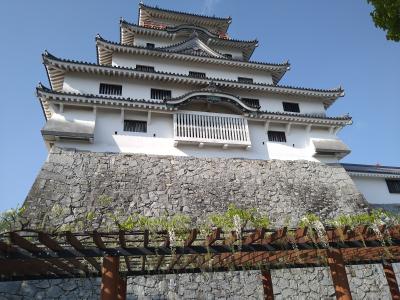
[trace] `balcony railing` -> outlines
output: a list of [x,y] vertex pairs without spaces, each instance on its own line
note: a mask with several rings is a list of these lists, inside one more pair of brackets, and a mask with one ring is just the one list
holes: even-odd
[[188,112],[182,112],[174,114],[174,138],[176,145],[183,143],[197,144],[202,148],[204,144],[221,145],[225,149],[231,146],[242,146],[249,149],[251,146],[248,124],[246,119],[240,116],[214,113]]

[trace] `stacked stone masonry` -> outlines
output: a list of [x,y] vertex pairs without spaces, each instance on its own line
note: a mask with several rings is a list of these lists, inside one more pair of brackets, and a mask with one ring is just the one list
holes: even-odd
[[[242,207],[255,207],[268,213],[276,225],[294,224],[306,213],[314,212],[324,218],[330,218],[340,214],[360,212],[367,210],[367,204],[344,169],[339,166],[330,166],[316,162],[300,161],[224,159],[120,154],[82,152],[54,148],[50,153],[25,202],[28,209],[26,217],[31,221],[31,226],[40,226],[44,223],[51,228],[74,223],[102,205],[99,201],[105,195],[113,199],[94,222],[94,228],[106,228],[109,224],[101,217],[109,212],[127,215],[135,212],[149,216],[157,216],[165,214],[184,213],[199,221],[208,213],[225,210],[231,202]],[[162,276],[143,276],[128,279],[128,299],[262,299],[263,290],[259,271],[225,273],[168,275]],[[100,279],[74,279],[0,283],[0,299],[99,299]],[[272,270],[274,293],[277,299],[334,299],[334,291],[328,268],[309,268],[311,269]],[[354,299],[389,299],[389,290],[380,265],[346,267]]]

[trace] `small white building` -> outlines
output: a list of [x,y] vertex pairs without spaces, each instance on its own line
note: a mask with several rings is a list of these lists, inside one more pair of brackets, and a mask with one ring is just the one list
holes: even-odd
[[[250,61],[258,42],[232,39],[227,33],[232,18],[210,17],[172,11],[140,4],[138,25],[120,20],[120,42],[115,42],[96,36],[97,62],[92,63],[59,58],[47,52],[42,55],[50,83],[50,87],[39,84],[37,92],[47,122],[41,132],[48,147],[74,148],[87,151],[135,153],[158,155],[260,159],[308,160],[329,163],[336,163],[351,151],[337,136],[338,131],[352,123],[350,116],[329,116],[327,110],[344,92],[341,88],[320,89],[286,86],[278,84],[290,67],[289,62],[275,63]],[[364,191],[366,177],[353,176],[356,184]],[[390,198],[374,196],[366,188],[365,193],[367,198],[385,201]]]

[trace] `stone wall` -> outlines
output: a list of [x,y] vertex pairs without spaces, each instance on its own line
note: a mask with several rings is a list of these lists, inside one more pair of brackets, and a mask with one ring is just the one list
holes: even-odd
[[[155,156],[102,153],[79,152],[54,149],[37,177],[25,203],[29,207],[28,213],[33,226],[40,225],[45,215],[56,205],[61,205],[65,211],[59,215],[52,213],[49,222],[55,224],[73,222],[75,218],[84,217],[89,210],[99,205],[98,200],[102,195],[110,196],[113,200],[108,207],[110,212],[120,210],[127,214],[136,212],[149,216],[158,216],[164,214],[184,213],[200,220],[205,214],[227,209],[229,202],[244,207],[255,207],[263,211],[267,211],[275,223],[281,223],[290,219],[294,222],[307,213],[313,212],[325,218],[345,213],[352,213],[363,210],[368,206],[346,171],[340,166],[328,166],[320,163],[305,161],[222,159],[202,159],[190,157]],[[97,223],[102,223],[100,218]]]
[[[99,198],[105,194],[113,199],[106,209],[111,212],[120,211],[126,214],[136,212],[149,216],[182,212],[199,221],[205,214],[226,209],[230,202],[243,207],[254,207],[267,212],[278,225],[289,221],[294,223],[306,213],[313,212],[325,218],[333,217],[338,214],[359,212],[367,209],[367,204],[344,169],[339,166],[329,166],[319,163],[304,161],[268,161],[233,159],[203,159],[188,157],[175,157],[81,152],[53,149],[38,176],[26,200],[27,216],[32,222],[32,226],[40,225],[44,219],[52,226],[71,223],[99,205]],[[207,274],[190,274],[128,278],[128,299],[262,299],[262,289],[259,271],[254,271]],[[97,299],[99,291],[99,281],[87,279],[73,280],[37,281],[0,284],[0,298],[11,299]],[[272,276],[276,299],[333,299],[334,295],[330,274],[326,268],[272,270]],[[387,299],[387,287],[378,266],[370,272],[367,265],[363,272],[354,267],[348,268],[350,283],[354,290],[354,299]],[[95,227],[105,226],[100,215],[95,221]]]

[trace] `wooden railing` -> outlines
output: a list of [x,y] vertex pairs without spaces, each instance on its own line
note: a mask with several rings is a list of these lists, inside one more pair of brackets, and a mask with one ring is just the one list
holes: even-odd
[[190,112],[181,112],[174,114],[174,139],[177,144],[181,142],[186,143],[198,143],[201,148],[205,144],[221,144],[225,148],[232,146],[244,146],[248,149],[251,145],[248,124],[246,119],[240,116],[214,113]]

